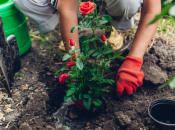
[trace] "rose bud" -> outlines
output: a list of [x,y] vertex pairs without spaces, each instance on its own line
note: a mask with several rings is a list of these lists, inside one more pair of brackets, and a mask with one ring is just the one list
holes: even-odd
[[103,35],[101,35],[101,40],[105,42],[106,41],[106,37]]
[[75,57],[74,53],[71,54],[73,60]]
[[69,61],[67,64],[67,68],[68,66],[70,70],[71,68],[71,67],[76,65],[76,62],[75,61],[71,62],[73,61]]
[[70,45],[73,46],[75,45],[75,41],[74,43],[73,39],[70,39]]
[[59,82],[61,86],[63,84],[65,79],[68,79],[68,74],[66,73],[64,74],[62,74],[59,78]]

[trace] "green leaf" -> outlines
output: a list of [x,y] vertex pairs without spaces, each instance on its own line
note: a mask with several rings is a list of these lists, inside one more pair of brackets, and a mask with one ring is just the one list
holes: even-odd
[[76,101],[78,100],[77,96],[74,94],[72,97],[73,100]]
[[108,54],[107,56],[109,59],[113,58],[112,55]]
[[106,32],[112,31],[114,30],[110,27],[112,26],[107,26],[107,30],[109,31]]
[[83,104],[87,110],[90,110],[91,104],[91,100],[87,99],[89,98],[84,98],[86,99],[83,99]]
[[79,79],[77,78],[75,78],[71,80],[75,81],[79,81]]
[[102,55],[103,54],[99,54],[97,57],[97,59],[101,57]]
[[102,99],[106,101],[104,102],[107,102],[106,98],[102,95],[101,94]]
[[78,27],[80,32],[81,30],[82,32],[83,27],[84,26],[80,26]]
[[117,58],[124,59],[126,58],[122,56],[117,56]]
[[100,26],[107,23],[109,22],[106,20],[100,20],[97,22],[97,26]]
[[114,83],[116,82],[112,79],[106,79],[106,82]]
[[99,97],[98,96],[100,95],[100,92],[99,91],[95,91],[92,95],[93,100],[94,99]]
[[172,79],[172,81],[170,81],[169,85],[170,89],[175,89],[175,75]]
[[68,74],[69,75],[72,77],[74,77],[75,76],[72,71],[69,71]]
[[95,99],[94,101],[93,99],[93,104],[98,107],[102,105],[101,101],[99,99]]
[[80,27],[78,26],[74,26],[71,30],[70,32],[72,33],[77,29]]
[[79,93],[79,100],[82,100],[83,98],[83,93],[81,93],[83,92]]
[[85,98],[89,98],[87,99],[91,100],[91,96],[88,94],[84,94],[83,97]]
[[95,49],[91,49],[93,50],[89,50],[87,53],[88,56],[95,52]]
[[105,59],[103,59],[100,61],[100,65],[103,66],[104,66],[105,62]]
[[95,52],[92,56],[94,57],[98,55],[99,53],[100,52]]
[[65,54],[63,57],[62,61],[64,61],[70,58],[72,56],[68,54]]
[[175,3],[174,6],[173,4],[169,10],[169,15],[170,15],[174,17],[175,17]]
[[87,28],[91,26],[92,25],[92,21],[90,20],[88,21],[86,21],[85,27]]
[[81,70],[83,70],[83,66],[84,66],[82,61],[78,60],[76,62],[77,69],[78,68]]
[[112,17],[108,15],[104,15],[102,18],[103,20],[107,20],[108,22],[112,20]]
[[73,94],[74,92],[75,94],[76,89],[74,88],[72,88],[67,91],[67,96],[69,96]]
[[104,88],[100,90],[103,91],[109,92],[110,91],[105,88]]
[[84,54],[85,56],[90,47],[89,44],[89,42],[86,42],[82,43],[82,50]]
[[75,88],[76,86],[73,84],[68,84],[67,86],[71,88]]
[[79,40],[81,43],[88,42],[89,41],[89,37],[85,36],[83,36],[79,38]]
[[90,57],[88,56],[84,56],[80,58],[83,60],[84,60]]
[[84,53],[82,51],[79,55],[79,57],[85,56],[84,55]]
[[120,56],[122,54],[119,52],[116,52],[116,54],[115,52],[113,56],[114,58]]
[[105,46],[108,46],[108,42],[106,40],[105,42]]
[[76,48],[75,50],[75,54],[76,53],[80,51],[80,48]]
[[81,27],[83,25],[83,21],[80,21],[79,24]]
[[69,96],[65,95],[64,100],[64,102],[66,102],[70,100],[71,98],[71,96]]
[[110,49],[106,50],[102,53],[104,54],[108,54],[114,52],[114,50],[113,49]]
[[70,50],[69,51],[70,56],[73,52],[73,49],[72,49]]
[[106,66],[112,61],[109,61],[105,63],[105,67]]
[[74,76],[79,75],[79,71],[77,71],[77,67],[76,66],[72,66],[71,69],[73,71],[71,71],[73,75],[76,75]]
[[155,16],[155,18],[147,25],[150,25],[154,23],[163,16],[167,15],[169,11],[169,10],[171,7],[171,5],[166,5],[168,6],[164,7],[162,11],[160,11],[162,12]]
[[99,39],[100,37],[101,36],[92,35],[90,41],[95,41]]
[[105,79],[101,81],[101,85],[103,83],[111,84],[111,85],[116,82],[112,79]]
[[62,68],[59,70],[54,73],[56,74],[60,72],[65,70],[69,70],[69,68],[67,66],[66,68]]
[[[161,89],[165,87],[170,83],[168,82],[158,87],[158,89]],[[170,81],[170,80],[169,79],[169,81]]]

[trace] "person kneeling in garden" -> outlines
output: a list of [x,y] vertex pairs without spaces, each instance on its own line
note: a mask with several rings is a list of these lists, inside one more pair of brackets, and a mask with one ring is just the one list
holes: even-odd
[[[113,27],[114,31],[112,31],[107,43],[111,44],[112,49],[116,51],[128,45],[123,45],[123,40],[122,35],[115,30],[123,30],[130,29],[134,27],[134,19],[133,17],[138,11],[141,5],[142,6],[141,11],[141,16],[139,25],[132,45],[128,55],[122,65],[118,71],[116,78],[116,82],[117,84],[116,89],[116,93],[119,98],[122,94],[125,89],[128,95],[131,95],[138,87],[142,85],[143,81],[144,73],[140,71],[143,61],[143,57],[146,50],[148,46],[156,31],[159,22],[157,22],[151,25],[147,26],[150,21],[161,11],[161,0],[104,0],[105,4],[105,13],[112,17],[110,23]],[[65,43],[69,43],[69,39],[73,39],[75,41],[79,41],[78,34],[78,29],[74,33],[70,33],[70,31],[73,27],[78,25],[78,16],[77,16],[79,0],[14,0],[16,7],[23,13],[32,21],[33,21],[40,31],[41,33],[45,33],[54,30],[59,20],[59,25],[62,39]],[[87,6],[82,7],[80,6],[80,13],[86,13],[92,9]],[[67,53],[72,48],[68,45],[64,44]],[[78,42],[74,48],[79,48]]]

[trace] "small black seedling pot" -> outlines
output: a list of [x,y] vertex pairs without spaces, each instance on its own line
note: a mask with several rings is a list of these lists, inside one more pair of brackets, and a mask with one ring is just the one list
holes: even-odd
[[156,100],[150,103],[148,107],[148,113],[151,118],[155,123],[156,121],[156,129],[161,130],[175,130],[175,102],[174,100],[164,99],[158,99],[160,100]]

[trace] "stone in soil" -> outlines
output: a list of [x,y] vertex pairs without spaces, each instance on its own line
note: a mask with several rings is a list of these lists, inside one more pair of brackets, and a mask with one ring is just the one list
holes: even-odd
[[123,127],[124,127],[128,126],[131,122],[130,116],[129,118],[126,114],[125,116],[122,111],[117,111],[119,112],[115,112],[115,117],[117,121],[118,123],[119,121],[119,124]]
[[102,130],[102,128],[100,127],[96,128],[94,129],[96,130]]
[[49,130],[57,130],[51,126],[47,126],[46,129]]
[[25,122],[26,123],[21,124],[21,127],[20,125],[19,130],[32,130],[32,129],[29,125],[29,124]]
[[16,110],[14,110],[14,111],[6,115],[5,120],[6,118],[6,121],[10,122],[11,121],[15,121],[16,118],[20,115],[18,111]]
[[103,130],[113,130],[117,129],[117,125],[116,127],[115,122],[112,118],[112,120],[108,120],[102,123],[103,127]]
[[76,118],[80,115],[78,115],[79,113],[79,109],[74,105],[72,105],[68,107],[68,116],[72,119]]
[[16,126],[12,125],[13,126],[9,126],[8,130],[18,130]]

